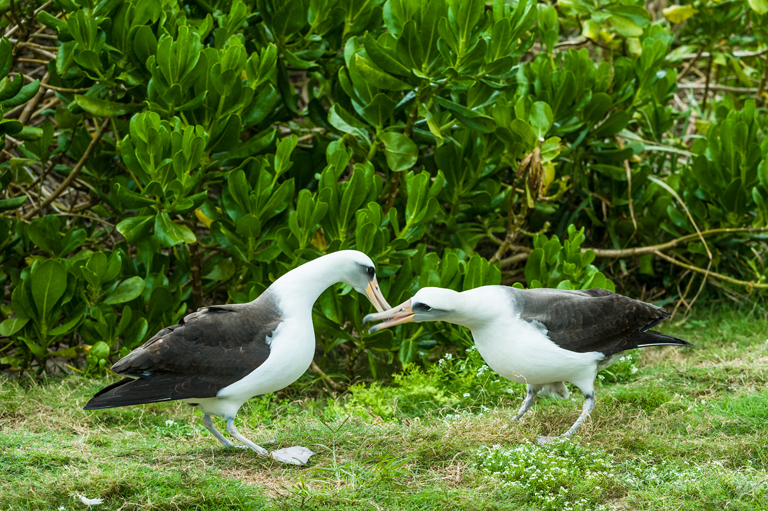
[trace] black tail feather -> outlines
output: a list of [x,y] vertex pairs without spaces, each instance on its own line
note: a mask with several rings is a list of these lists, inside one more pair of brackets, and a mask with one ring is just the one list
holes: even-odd
[[85,405],[84,410],[111,408],[194,398],[204,398],[215,397],[223,385],[201,376],[193,377],[178,376],[166,374],[150,374],[136,379],[126,378],[101,390]]
[[157,382],[155,378],[142,378],[138,379],[130,378],[126,378],[101,390],[85,405],[84,410],[103,409],[128,406],[142,404],[171,400],[170,393],[165,385],[155,385]]
[[108,408],[123,406],[119,404],[110,404],[110,395],[105,395],[116,389],[135,380],[131,378],[125,378],[104,388],[95,394],[84,407],[84,410]]
[[632,348],[642,348],[654,346],[662,346],[666,345],[685,346],[697,348],[697,346],[685,340],[653,330],[646,330],[634,334],[627,339],[633,344]]

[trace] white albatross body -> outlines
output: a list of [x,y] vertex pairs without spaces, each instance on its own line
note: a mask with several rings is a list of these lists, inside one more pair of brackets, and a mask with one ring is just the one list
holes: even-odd
[[[180,400],[202,409],[204,426],[225,446],[233,445],[213,426],[211,415],[225,419],[227,432],[246,446],[263,455],[270,453],[241,435],[233,423],[237,412],[249,398],[281,390],[299,379],[313,362],[315,341],[311,307],[323,291],[338,282],[343,282],[366,294],[378,311],[389,307],[379,290],[373,264],[367,256],[358,251],[340,251],[311,261],[289,272],[277,280],[259,297],[251,303],[205,307],[185,317],[176,325],[163,329],[143,345],[115,364],[111,370],[127,378],[100,391],[86,404],[85,409],[99,409],[172,400]],[[313,453],[308,449],[298,446],[271,453],[276,460],[295,464],[305,463]]]
[[[535,324],[522,319],[519,311],[515,311],[507,295],[501,287],[495,287],[472,293],[473,289],[462,294],[462,298],[470,298],[464,303],[483,304],[470,312],[471,318],[464,326],[470,329],[478,351],[491,369],[507,379],[518,383],[534,385],[544,385],[561,381],[568,381],[579,387],[588,386],[595,378],[599,362],[607,358],[599,353],[578,353],[563,349],[547,337],[546,330]],[[483,299],[475,299],[479,293]]]
[[[536,394],[546,394],[566,399],[570,394],[563,382],[570,382],[581,390],[586,398],[581,415],[564,436],[570,438],[584,421],[594,407],[594,381],[598,372],[615,362],[623,351],[641,347],[667,345],[691,345],[687,341],[649,330],[670,315],[661,308],[601,289],[571,291],[552,289],[521,290],[504,286],[485,286],[460,293],[441,288],[423,288],[408,301],[388,311],[367,315],[364,321],[385,321],[371,328],[371,332],[408,322],[445,321],[467,327],[471,332],[478,351],[490,368],[506,379],[527,385],[526,398],[514,421],[522,417],[532,404]],[[541,442],[549,441],[550,437],[542,437]]]
[[253,397],[275,392],[287,387],[299,379],[311,365],[315,349],[314,331],[311,320],[299,323],[287,321],[280,324],[274,332],[270,345],[270,353],[265,362],[242,379],[221,389],[215,397],[199,399],[193,398],[182,401],[198,405],[204,414],[214,415],[225,418],[234,416],[242,405]]

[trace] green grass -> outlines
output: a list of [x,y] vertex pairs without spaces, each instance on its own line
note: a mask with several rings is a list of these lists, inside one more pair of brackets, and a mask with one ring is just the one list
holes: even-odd
[[615,365],[598,383],[596,409],[574,441],[540,447],[532,443],[536,436],[562,434],[576,418],[582,405],[577,391],[572,401],[542,400],[519,423],[509,424],[523,398],[523,387],[496,377],[475,353],[436,364],[426,371],[411,369],[387,386],[356,387],[343,398],[307,398],[294,389],[275,397],[258,397],[246,404],[237,419],[241,433],[270,449],[302,444],[318,452],[307,467],[284,466],[245,450],[221,447],[200,424],[199,411],[174,403],[90,412],[80,408],[105,382],[74,377],[38,382],[0,380],[0,509],[86,509],[76,495],[105,500],[98,510],[256,509],[559,510],[615,509],[628,510],[768,509],[768,323],[758,314],[713,308],[680,325],[667,325],[665,331],[689,339],[703,349],[650,348]]

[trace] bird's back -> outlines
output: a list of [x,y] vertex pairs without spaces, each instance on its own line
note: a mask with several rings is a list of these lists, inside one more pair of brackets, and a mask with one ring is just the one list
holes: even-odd
[[206,307],[183,318],[178,324],[163,329],[143,345],[116,363],[112,368],[114,372],[128,377],[102,390],[90,400],[85,409],[107,408],[171,400],[215,397],[219,390],[245,377],[266,361],[270,353],[270,337],[282,320],[280,311],[266,292],[257,302]]

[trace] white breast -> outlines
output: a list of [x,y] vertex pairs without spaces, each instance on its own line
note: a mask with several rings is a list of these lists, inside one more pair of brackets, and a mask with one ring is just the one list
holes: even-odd
[[312,326],[311,315],[301,318],[294,317],[283,321],[273,333],[270,345],[270,355],[264,363],[244,378],[220,390],[217,395],[218,399],[236,400],[242,403],[254,396],[277,391],[290,385],[303,375],[312,362],[315,350],[315,342],[314,331]]

